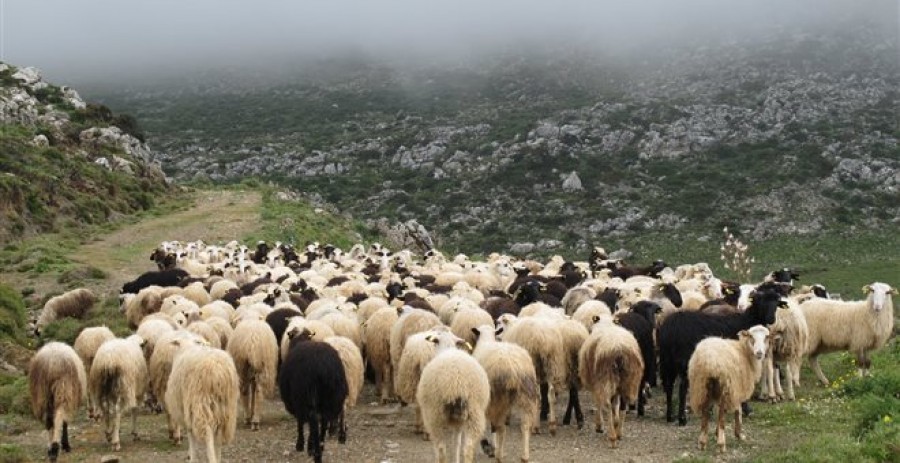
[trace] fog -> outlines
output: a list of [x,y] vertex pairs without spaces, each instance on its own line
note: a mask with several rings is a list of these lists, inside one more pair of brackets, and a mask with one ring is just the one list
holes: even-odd
[[170,0],[0,0],[0,59],[18,66],[38,66],[52,80],[76,83],[115,76],[174,74],[211,66],[260,66],[286,59],[329,56],[351,51],[373,57],[402,57],[406,59],[465,58],[505,48],[549,45],[591,47],[610,53],[638,53],[646,49],[680,43],[763,37],[774,29],[813,26],[843,27],[849,20],[875,20],[892,27],[900,23],[897,0],[413,0],[304,0],[300,1]]

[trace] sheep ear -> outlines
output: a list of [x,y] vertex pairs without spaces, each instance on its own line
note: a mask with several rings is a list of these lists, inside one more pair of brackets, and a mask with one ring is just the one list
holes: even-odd
[[871,287],[870,285],[866,285],[862,287],[862,292],[865,294],[869,294],[867,293],[871,292]]
[[476,340],[480,335],[480,331],[478,330],[479,329],[474,327],[472,328],[471,329],[472,333],[476,336]]
[[744,337],[749,336],[749,331],[747,330],[743,330],[738,333],[738,334],[740,337]]
[[438,340],[437,336],[431,335],[429,335],[425,337],[426,341],[437,344],[439,340]]
[[599,315],[595,315],[593,316],[592,317],[592,323],[596,323],[600,320],[600,316]]
[[889,289],[888,294],[894,295],[898,295],[898,289],[893,287]]

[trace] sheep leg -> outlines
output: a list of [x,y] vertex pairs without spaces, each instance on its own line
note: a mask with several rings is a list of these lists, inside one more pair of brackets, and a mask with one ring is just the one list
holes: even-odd
[[347,435],[346,427],[345,422],[345,411],[342,411],[339,417],[339,423],[338,442],[342,444],[346,443]]
[[647,398],[647,393],[646,391],[647,387],[647,383],[643,382],[639,388],[638,392],[637,415],[641,417],[645,415],[645,410]]
[[217,463],[217,453],[215,443],[215,438],[214,433],[210,426],[206,426],[205,431],[206,451],[208,463]]
[[674,381],[674,377],[669,378],[669,375],[664,375],[662,380],[663,386],[664,391],[666,396],[666,421],[670,423],[676,421],[673,413],[673,403]]
[[250,400],[251,418],[250,422],[252,431],[259,431],[260,416],[259,415],[259,401],[261,394],[260,386],[255,379],[252,382],[250,393]]
[[244,411],[245,417],[245,424],[250,425],[252,416],[251,412],[250,397],[250,391],[249,385],[243,384],[241,388],[240,394],[241,404]]
[[702,451],[706,449],[708,438],[708,429],[710,414],[710,405],[707,400],[703,401],[700,411],[700,434],[698,438],[698,449]]
[[57,409],[54,414],[52,421],[52,428],[50,436],[50,445],[48,451],[48,456],[51,461],[56,461],[60,448],[60,442],[62,429],[63,419],[64,418],[62,409]]
[[607,433],[608,438],[611,448],[617,448],[617,435],[616,435],[614,411],[609,399],[606,399],[601,402],[600,408],[598,411],[603,417],[608,432]]
[[684,426],[687,424],[686,407],[686,396],[689,385],[687,374],[681,375],[681,379],[679,387],[678,422],[679,426]]
[[112,438],[111,442],[113,450],[117,451],[121,450],[120,439],[121,414],[121,408],[117,403],[114,408],[115,409],[115,413],[113,425]]
[[505,444],[507,428],[505,422],[501,421],[495,428],[492,424],[492,428],[496,431],[494,432],[495,440],[495,452],[494,456],[497,462],[501,462],[503,458],[503,452]]
[[447,451],[444,430],[442,427],[437,427],[429,432],[432,434],[430,435],[435,453],[435,460],[439,463],[447,463]]
[[789,364],[791,365],[791,370],[792,376],[791,378],[794,386],[799,387],[800,385],[800,371],[802,363],[802,357],[797,357],[799,358],[789,360]]
[[132,415],[132,437],[134,441],[135,441],[139,440],[139,436],[137,430],[137,411],[138,413],[137,407],[132,407],[131,411]]
[[549,419],[548,424],[550,436],[555,436],[557,429],[557,419],[556,412],[555,408],[557,395],[556,388],[552,384],[548,386],[547,399],[548,397]]
[[793,381],[794,366],[790,360],[784,363],[786,382],[786,398],[791,401],[795,400],[794,386]]
[[467,463],[474,463],[474,457],[475,449],[478,439],[477,440],[478,433],[474,426],[471,426],[461,435],[462,441],[463,461]]
[[548,396],[550,387],[548,383],[541,383],[540,386],[541,403],[540,408],[540,421],[546,421],[548,416],[549,410],[549,398]]
[[112,411],[109,409],[108,404],[104,404],[103,408],[104,424],[104,431],[107,442],[112,442]]
[[[718,404],[718,412],[716,432],[718,449],[719,453],[724,453],[726,449],[725,424],[726,415],[726,411],[725,406],[721,399]],[[739,411],[736,413],[740,413]]]
[[428,440],[429,438],[428,434],[423,432],[423,420],[420,407],[416,405],[415,416],[415,433],[419,434],[423,434],[423,440]]
[[857,353],[858,376],[862,377],[869,375],[869,369],[871,365],[871,360],[869,359],[866,351],[864,350]]
[[191,463],[199,461],[197,457],[197,449],[199,445],[197,442],[195,442],[196,439],[193,432],[188,432],[189,452],[189,460]]
[[298,418],[297,423],[297,439],[295,445],[295,450],[299,452],[304,451],[304,432],[303,430],[304,422]]
[[[784,391],[782,387],[781,380],[781,375],[782,367],[778,367],[774,372],[773,376],[775,392],[774,393],[776,400],[783,400],[784,396]],[[772,394],[770,391],[770,398]],[[787,381],[790,382],[790,380]]]
[[809,362],[811,367],[822,385],[827,386],[829,385],[829,380],[827,379],[822,371],[818,361],[818,354],[811,354],[809,357]]
[[530,458],[530,434],[529,430],[532,425],[531,421],[525,416],[532,416],[526,413],[520,418],[520,427],[522,438],[522,446],[521,463],[527,463]]
[[734,433],[737,440],[741,441],[745,440],[744,436],[742,432],[742,413],[738,410],[734,412],[735,417],[734,420]]
[[486,429],[480,443],[483,453],[490,458],[495,458],[495,451],[497,443],[496,426],[492,423],[489,430]]
[[69,442],[68,429],[67,421],[62,421],[62,430],[61,443],[62,449],[66,452],[71,452],[71,447]]
[[613,447],[616,448],[619,440],[621,440],[623,436],[623,428],[625,413],[623,409],[625,404],[620,395],[617,395],[613,398],[611,410],[612,410],[613,426],[615,429],[616,441]]

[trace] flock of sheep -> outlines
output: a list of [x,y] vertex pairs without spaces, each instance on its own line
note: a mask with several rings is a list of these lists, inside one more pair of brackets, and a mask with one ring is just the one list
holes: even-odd
[[[828,383],[816,359],[822,353],[846,349],[855,354],[861,375],[867,372],[870,352],[884,345],[894,329],[892,297],[898,291],[883,282],[865,286],[865,301],[833,301],[821,286],[794,288],[797,275],[787,269],[772,272],[762,283],[741,285],[716,278],[707,264],[628,266],[596,247],[586,262],[568,262],[557,255],[543,263],[494,254],[479,262],[462,255],[449,259],[435,249],[418,258],[408,250],[392,253],[379,245],[356,245],[348,251],[312,243],[300,252],[287,245],[260,242],[254,250],[235,242],[220,246],[165,241],[150,255],[160,268],[123,285],[120,310],[135,334],[117,339],[106,326],[84,328],[71,347],[61,342],[48,342],[32,358],[28,374],[32,411],[50,432],[49,459],[70,448],[67,426],[86,396],[89,417],[104,420],[107,440],[119,451],[121,414],[131,410],[133,433],[137,408],[144,404],[167,414],[170,438],[177,443],[187,434],[191,461],[202,451],[208,461],[221,461],[221,446],[234,438],[240,401],[246,426],[258,431],[260,402],[278,390],[286,410],[298,420],[297,447],[321,462],[326,434],[346,440],[345,414],[355,406],[366,376],[372,378],[379,399],[416,405],[416,424],[433,442],[436,461],[447,461],[448,453],[472,462],[476,446],[502,462],[507,427],[513,414],[518,417],[523,441],[521,461],[529,461],[529,434],[540,432],[544,419],[552,436],[558,427],[557,398],[568,393],[562,424],[585,422],[577,392],[588,390],[597,406],[595,430],[605,432],[612,448],[622,440],[624,416],[631,405],[643,416],[646,390],[661,380],[667,399],[667,420],[675,421],[674,385],[680,377],[677,419],[684,426],[687,402],[701,421],[700,449],[705,448],[710,409],[718,407],[717,446],[725,451],[725,414],[734,413],[734,435],[741,440],[741,408],[761,382],[763,395],[771,400],[793,399],[803,356],[807,356],[820,381]],[[34,325],[35,333],[57,318],[82,316],[97,300],[89,290],[78,289],[49,300]],[[776,367],[783,369],[787,392],[783,391]],[[483,435],[489,422],[493,440]]]

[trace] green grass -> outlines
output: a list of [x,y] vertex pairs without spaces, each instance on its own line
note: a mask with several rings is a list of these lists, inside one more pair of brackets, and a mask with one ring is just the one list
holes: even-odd
[[317,208],[305,200],[295,201],[281,201],[276,198],[276,190],[265,187],[262,191],[262,208],[261,213],[262,231],[242,238],[245,243],[254,243],[259,240],[265,240],[270,242],[279,241],[299,247],[309,241],[317,241],[323,244],[329,243],[348,250],[352,245],[362,241],[380,239],[362,224],[347,217],[336,215],[330,211]]
[[22,463],[30,461],[25,452],[19,446],[12,444],[0,444],[0,463]]
[[19,293],[8,286],[0,284],[0,339],[7,339],[19,344],[24,343],[24,333],[26,322],[26,318],[25,305]]
[[766,433],[759,440],[775,440],[774,444],[766,445],[767,449],[753,455],[750,461],[765,462],[900,462],[900,363],[900,341],[895,338],[885,348],[874,355],[871,377],[859,378],[851,356],[846,353],[838,353],[825,356],[820,360],[824,371],[834,382],[827,388],[820,386],[809,369],[804,369],[801,381],[803,386],[797,390],[798,401],[769,405],[757,405],[749,426],[762,428]]

